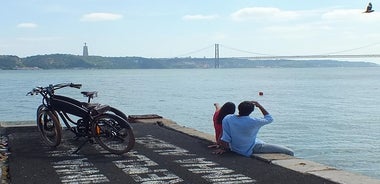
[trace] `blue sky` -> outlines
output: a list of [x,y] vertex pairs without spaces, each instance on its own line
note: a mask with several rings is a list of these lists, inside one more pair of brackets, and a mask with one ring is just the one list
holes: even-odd
[[200,57],[214,57],[213,45],[217,43],[221,45],[220,50],[220,57],[243,56],[255,56],[255,53],[274,55],[300,55],[336,53],[343,54],[378,54],[380,48],[380,2],[372,1],[375,12],[368,14],[362,13],[369,1],[347,0],[322,0],[316,1],[294,0],[236,0],[232,1],[208,0],[193,0],[189,1],[171,0],[64,0],[60,1],[36,0],[12,0],[2,2],[0,9],[1,23],[0,46],[0,55],[15,55],[23,57],[41,54],[52,54],[56,53],[80,55],[85,41],[88,45],[90,55],[109,56],[175,57],[185,56]]

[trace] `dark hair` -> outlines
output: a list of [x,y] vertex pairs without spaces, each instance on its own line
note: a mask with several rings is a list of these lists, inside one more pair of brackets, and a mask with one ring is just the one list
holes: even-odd
[[221,108],[217,117],[217,123],[222,124],[222,121],[225,116],[229,114],[234,114],[235,112],[236,107],[234,103],[230,102],[226,102]]
[[239,115],[242,116],[249,116],[251,112],[252,113],[254,110],[255,106],[252,102],[248,101],[244,101],[240,103],[238,107],[239,111]]

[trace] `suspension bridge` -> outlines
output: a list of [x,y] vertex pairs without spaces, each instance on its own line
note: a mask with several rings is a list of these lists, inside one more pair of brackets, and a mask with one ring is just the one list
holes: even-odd
[[342,53],[346,53],[352,51],[374,46],[375,45],[380,44],[380,42],[356,48],[330,53],[325,54],[305,55],[282,55],[278,56],[274,55],[260,53],[248,51],[243,50],[230,47],[219,44],[216,44],[190,52],[183,54],[177,57],[191,56],[193,54],[203,51],[207,49],[214,48],[215,62],[215,68],[219,68],[220,51],[220,47],[222,47],[226,49],[237,51],[243,53],[252,55],[254,56],[240,57],[224,57],[227,58],[236,58],[254,60],[267,60],[290,59],[332,59],[336,58],[343,59],[368,58],[380,58],[380,54],[339,54]]

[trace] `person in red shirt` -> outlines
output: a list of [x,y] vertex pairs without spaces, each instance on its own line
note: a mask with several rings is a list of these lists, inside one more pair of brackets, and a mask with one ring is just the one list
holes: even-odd
[[217,103],[214,103],[215,111],[213,116],[213,120],[215,132],[215,144],[208,146],[210,148],[219,148],[220,144],[220,139],[222,135],[222,121],[225,116],[229,114],[234,114],[235,112],[236,107],[234,103],[230,102],[226,102],[223,106],[221,106]]

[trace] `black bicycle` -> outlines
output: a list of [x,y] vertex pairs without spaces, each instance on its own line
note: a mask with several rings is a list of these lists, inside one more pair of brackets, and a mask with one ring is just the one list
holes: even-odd
[[62,127],[60,121],[61,119],[69,131],[72,131],[77,139],[85,137],[84,142],[73,152],[76,153],[88,142],[90,142],[94,139],[102,147],[112,153],[117,154],[122,154],[128,152],[133,148],[135,141],[133,130],[127,120],[127,116],[121,111],[113,107],[96,103],[92,103],[89,101],[97,95],[97,91],[89,92],[81,92],[84,96],[88,98],[88,102],[81,102],[75,99],[60,95],[56,95],[55,91],[62,88],[69,87],[81,89],[82,84],[66,83],[60,83],[62,84],[51,85],[44,87],[36,87],[26,95],[36,95],[40,94],[42,97],[42,103],[37,109],[37,126],[42,136],[43,141],[49,146],[54,147],[58,146],[60,144],[62,137]]

